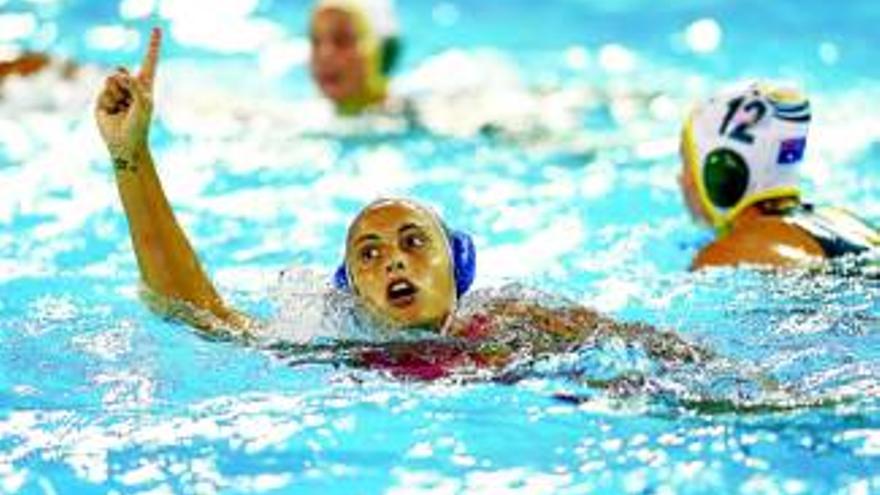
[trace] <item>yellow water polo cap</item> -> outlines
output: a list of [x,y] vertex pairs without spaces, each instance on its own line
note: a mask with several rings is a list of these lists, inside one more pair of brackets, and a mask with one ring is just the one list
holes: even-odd
[[706,101],[697,104],[685,121],[682,138],[682,151],[687,173],[691,174],[697,187],[699,197],[712,225],[717,229],[725,229],[739,213],[747,207],[763,200],[799,196],[799,167],[804,155],[811,113],[808,98],[796,89],[757,82],[752,82],[722,92]]
[[318,0],[313,8],[315,12],[325,9],[337,9],[357,16],[363,23],[366,32],[364,34],[379,47],[381,55],[381,73],[386,74],[390,73],[398,57],[400,28],[395,7],[394,0]]

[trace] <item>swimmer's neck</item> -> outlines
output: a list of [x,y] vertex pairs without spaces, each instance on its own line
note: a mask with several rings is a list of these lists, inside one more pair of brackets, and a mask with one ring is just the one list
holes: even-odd
[[404,322],[396,321],[389,316],[373,310],[365,312],[373,325],[396,332],[419,331],[425,331],[444,336],[448,335],[450,329],[456,322],[456,313],[454,309],[438,318],[405,323]]
[[359,114],[371,107],[381,106],[387,100],[387,85],[383,84],[373,87],[368,87],[363,93],[342,101],[336,102],[336,113],[343,116],[354,116]]

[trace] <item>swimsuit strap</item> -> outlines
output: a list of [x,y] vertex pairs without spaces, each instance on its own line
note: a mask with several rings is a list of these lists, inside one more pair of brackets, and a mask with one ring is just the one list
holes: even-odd
[[880,232],[863,220],[845,210],[832,207],[817,207],[811,204],[803,204],[795,207],[779,211],[775,214],[780,215],[786,223],[796,226],[809,234],[819,243],[827,258],[836,258],[852,254],[861,254],[871,250],[880,248]]

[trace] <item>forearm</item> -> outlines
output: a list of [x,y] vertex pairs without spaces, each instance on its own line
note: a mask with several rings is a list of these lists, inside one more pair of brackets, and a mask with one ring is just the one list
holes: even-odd
[[173,300],[181,301],[225,319],[229,312],[202,267],[184,232],[179,225],[167,200],[158,177],[150,152],[145,146],[131,153],[119,154],[112,157],[118,190],[128,220],[131,239],[143,282],[154,294]]

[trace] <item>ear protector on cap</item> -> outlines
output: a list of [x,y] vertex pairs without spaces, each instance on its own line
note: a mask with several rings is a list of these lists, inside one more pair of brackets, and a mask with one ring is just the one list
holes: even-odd
[[402,45],[398,37],[391,37],[383,40],[381,47],[381,62],[380,69],[383,75],[389,75],[393,70],[397,64],[402,49]]
[[[444,230],[448,238],[456,288],[456,294],[459,298],[468,291],[474,281],[476,269],[476,250],[471,236],[465,232],[449,229],[444,226]],[[340,290],[351,291],[351,285],[344,261],[337,269],[333,276],[333,286]]]
[[709,199],[716,205],[723,208],[729,208],[735,205],[745,194],[749,179],[749,169],[743,157],[734,150],[727,148],[719,148],[712,151],[705,157],[703,169],[703,179]]

